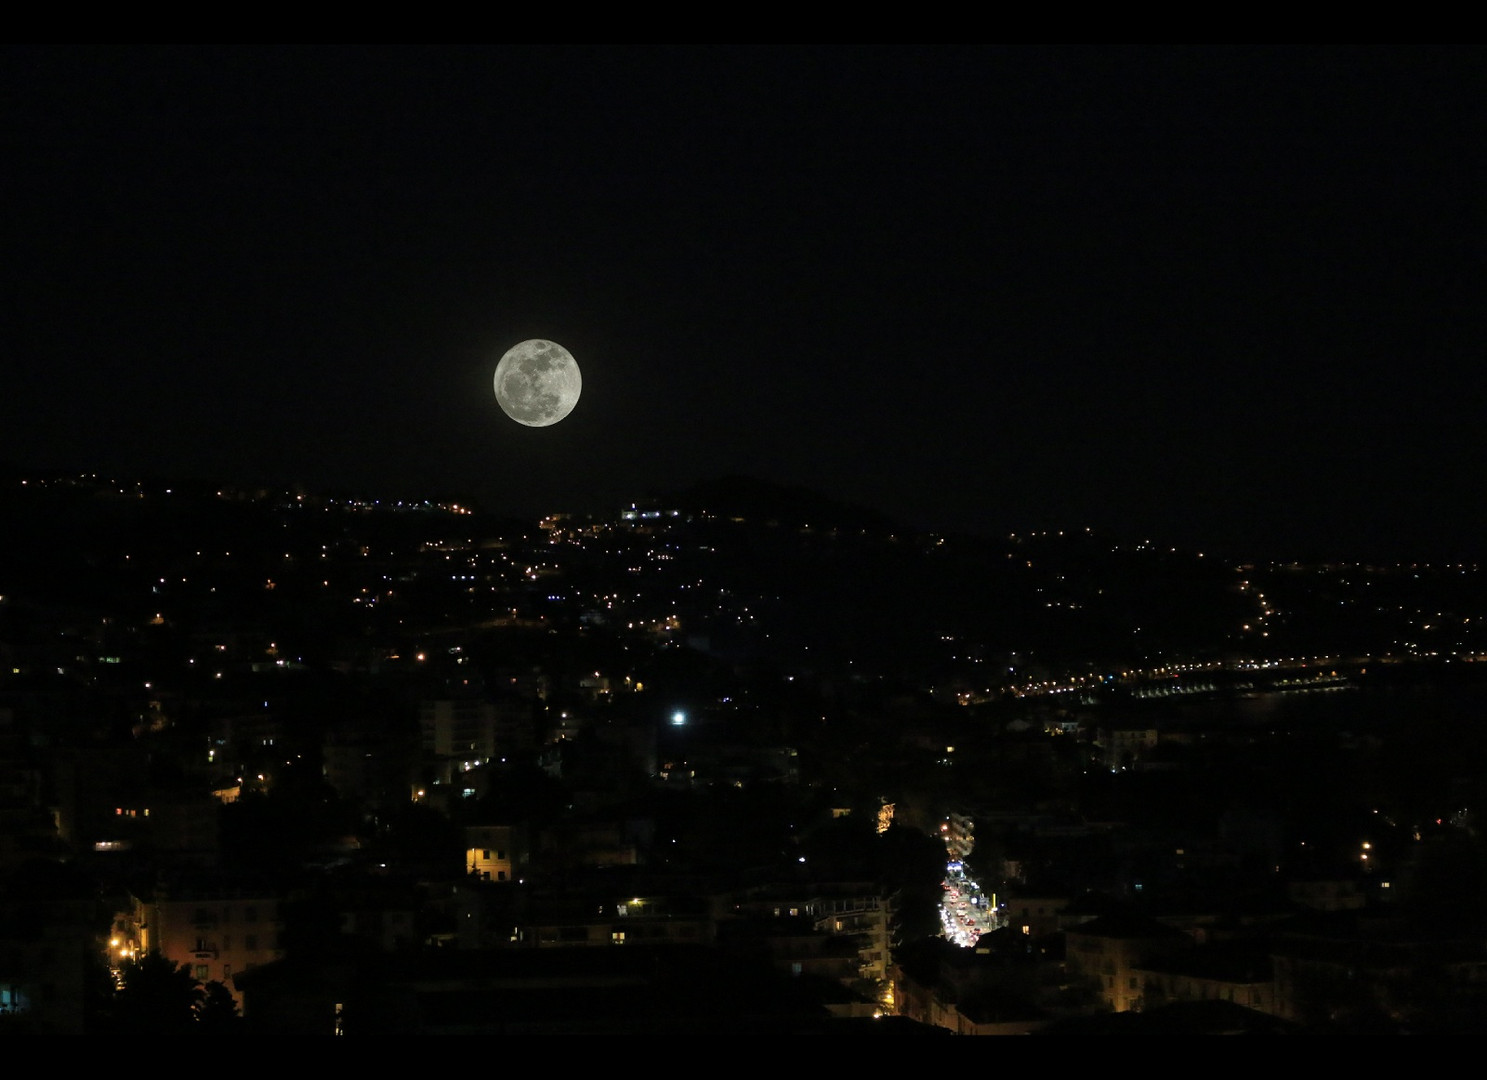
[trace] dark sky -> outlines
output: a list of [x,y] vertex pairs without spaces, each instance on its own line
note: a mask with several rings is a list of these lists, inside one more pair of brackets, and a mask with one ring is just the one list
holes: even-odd
[[[1487,304],[1487,53],[1443,48],[531,48],[6,48],[0,58],[0,458],[19,466],[201,475],[392,493],[471,494],[496,510],[594,509],[722,473],[747,473],[873,506],[915,525],[983,530],[1091,525],[1124,536],[1258,554],[1480,556],[1487,517],[1482,468]],[[520,428],[497,410],[490,375],[506,347],[538,335],[561,342],[579,358],[585,394],[571,417],[550,429]]]

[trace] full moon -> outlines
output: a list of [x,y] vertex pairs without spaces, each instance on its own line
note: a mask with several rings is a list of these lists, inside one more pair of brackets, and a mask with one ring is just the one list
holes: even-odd
[[572,411],[580,396],[582,383],[580,372],[573,356],[561,344],[541,339],[531,339],[519,343],[506,352],[498,364],[494,376],[495,396],[502,410],[512,419],[527,426],[546,427],[561,421]]

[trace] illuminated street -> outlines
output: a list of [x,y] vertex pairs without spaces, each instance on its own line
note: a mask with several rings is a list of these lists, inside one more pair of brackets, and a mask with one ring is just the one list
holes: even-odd
[[944,894],[940,908],[940,915],[944,936],[960,947],[973,947],[981,935],[996,929],[1000,925],[993,902],[982,891],[978,883],[966,874],[962,862],[952,861],[947,864],[947,873],[942,885]]

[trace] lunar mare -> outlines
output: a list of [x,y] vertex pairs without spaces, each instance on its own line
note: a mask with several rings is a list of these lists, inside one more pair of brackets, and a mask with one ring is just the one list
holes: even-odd
[[557,423],[572,411],[581,393],[582,381],[578,366],[572,355],[561,345],[544,339],[531,339],[517,344],[507,351],[498,364],[494,376],[494,391],[499,405],[510,418],[526,426],[543,427]]

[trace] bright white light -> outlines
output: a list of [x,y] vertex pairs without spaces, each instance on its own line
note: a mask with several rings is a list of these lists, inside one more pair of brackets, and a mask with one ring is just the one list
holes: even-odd
[[677,711],[672,714],[671,721],[674,726],[681,726],[685,724],[686,720],[685,712]]
[[498,404],[509,417],[526,426],[545,427],[560,421],[571,412],[581,393],[581,375],[572,355],[559,344],[541,339],[531,339],[515,346],[502,357],[494,375],[494,388]]

